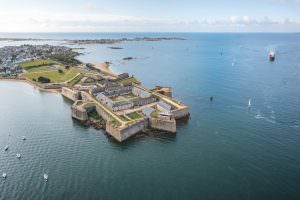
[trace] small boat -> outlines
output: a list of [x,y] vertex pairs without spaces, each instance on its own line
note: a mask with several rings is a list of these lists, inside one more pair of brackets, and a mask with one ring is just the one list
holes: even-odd
[[46,174],[43,175],[45,181],[48,181],[48,175]]
[[9,147],[8,146],[8,145],[4,147],[4,151],[7,151]]
[[26,140],[26,137],[24,136],[23,135],[22,140]]
[[248,104],[249,109],[251,106],[251,99],[249,99]]
[[269,53],[269,59],[270,61],[274,61],[275,59],[275,51],[273,50],[272,49]]
[[3,173],[2,176],[5,180],[7,176],[7,174],[5,173]]
[[21,157],[22,156],[18,153],[17,155],[16,153],[16,157],[20,159]]

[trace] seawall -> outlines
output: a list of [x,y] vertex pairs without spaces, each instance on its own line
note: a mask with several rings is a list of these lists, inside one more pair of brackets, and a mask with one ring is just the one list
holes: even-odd
[[118,141],[121,142],[133,136],[148,127],[148,120],[146,120],[144,119],[124,127],[118,127],[111,121],[107,121],[106,126],[106,132],[110,134],[112,136]]
[[158,130],[165,131],[173,133],[177,132],[176,131],[176,120],[173,118],[169,119],[157,118],[150,117],[149,122],[149,124],[150,128]]
[[80,98],[80,93],[79,91],[75,91],[66,87],[62,87],[62,89],[61,94],[65,97],[73,101],[74,102]]

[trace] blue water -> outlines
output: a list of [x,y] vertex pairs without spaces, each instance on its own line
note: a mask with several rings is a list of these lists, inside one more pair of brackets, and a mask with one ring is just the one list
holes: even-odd
[[[300,199],[300,89],[300,34],[255,34],[165,33],[161,34],[149,33],[66,33],[56,34],[0,34],[0,37],[16,37],[62,39],[78,39],[175,36],[187,39],[155,42],[129,42],[112,45],[83,45],[85,54],[79,57],[81,61],[94,63],[111,61],[113,70],[119,72],[128,72],[133,74],[149,87],[160,85],[173,86],[174,96],[190,106],[191,120],[186,123],[179,123],[176,136],[168,134],[156,137],[146,137],[136,138],[123,144],[119,144],[108,138],[100,131],[82,127],[70,119],[70,104],[57,95],[40,92],[23,83],[0,82],[0,146],[10,145],[9,151],[0,153],[0,174],[4,171],[8,174],[7,180],[0,180],[0,199]],[[62,41],[8,42],[1,41],[0,46],[27,43],[46,43],[63,45]],[[268,50],[276,48],[277,55],[274,63],[267,61]],[[49,182],[43,183],[42,174],[46,171],[49,175]],[[20,161],[14,156],[19,151],[23,157]],[[116,46],[125,48],[120,50],[112,50],[109,46]],[[252,109],[247,108],[249,97],[252,102]],[[127,56],[135,57],[130,61],[122,61]],[[209,96],[214,96],[213,104],[209,102]],[[28,138],[24,143],[21,139],[23,134]]]

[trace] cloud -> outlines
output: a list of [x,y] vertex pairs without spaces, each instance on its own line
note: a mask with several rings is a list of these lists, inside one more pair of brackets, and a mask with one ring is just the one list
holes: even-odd
[[299,22],[293,21],[287,18],[281,21],[277,21],[266,17],[259,19],[253,18],[249,16],[233,16],[223,19],[213,19],[192,20],[188,21],[184,20],[170,19],[152,18],[136,16],[116,15],[108,14],[90,13],[86,14],[80,13],[61,13],[33,12],[13,12],[0,12],[0,32],[114,32],[134,32],[145,31],[156,32],[165,31],[165,32],[180,31],[233,31],[300,31],[300,26]]
[[273,2],[278,3],[291,3],[300,4],[300,0],[272,0]]
[[84,5],[83,3],[83,8],[89,10],[95,10],[97,8],[95,4],[91,3],[85,3]]

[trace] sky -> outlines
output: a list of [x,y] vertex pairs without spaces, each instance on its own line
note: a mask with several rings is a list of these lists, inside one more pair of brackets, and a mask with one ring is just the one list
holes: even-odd
[[86,1],[80,0],[0,0],[0,32],[300,32],[300,0],[191,0],[90,0]]

